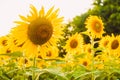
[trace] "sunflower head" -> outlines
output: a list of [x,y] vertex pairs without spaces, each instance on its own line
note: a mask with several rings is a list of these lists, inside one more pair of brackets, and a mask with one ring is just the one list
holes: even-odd
[[88,69],[90,69],[91,61],[89,58],[80,58],[79,61],[79,63],[86,67]]
[[89,33],[90,33],[92,37],[97,38],[99,38],[103,36],[101,35],[105,32],[103,30],[104,28],[102,20],[98,17],[96,16],[89,16],[86,21],[85,24],[86,24],[86,28],[87,28]]
[[110,40],[110,42],[108,46],[109,48],[110,54],[114,54],[115,55],[116,53],[116,56],[119,52],[120,54],[120,36],[114,36],[112,33],[112,36]]
[[107,36],[102,37],[100,41],[99,42],[99,47],[102,47],[106,49],[108,48],[108,45],[111,39],[111,37],[107,35]]
[[39,56],[43,59],[54,59],[58,57],[59,53],[58,54],[59,49],[57,47],[53,46],[49,47],[49,49],[45,52],[40,52],[40,55]]
[[90,44],[85,44],[84,47],[84,52],[90,55],[92,53],[91,44],[89,43]]
[[7,53],[9,47],[9,43],[8,40],[9,42],[9,37],[7,36],[4,36],[0,37],[0,53]]
[[18,64],[18,67],[23,67],[24,64],[25,67],[29,67],[33,65],[31,60],[28,58],[27,58],[23,57],[25,58],[21,57],[16,59],[16,63]]
[[58,15],[59,9],[56,9],[54,12],[54,7],[51,7],[46,13],[43,6],[39,12],[33,5],[30,5],[31,11],[30,9],[30,14],[25,17],[25,16],[20,15],[20,19],[21,17],[22,21],[16,21],[16,22],[18,25],[14,28],[11,30],[12,35],[14,36],[17,41],[16,40],[17,44],[16,45],[21,47],[23,49],[21,49],[25,54],[27,56],[38,56],[38,52],[41,51],[41,52],[45,51],[45,53],[46,53],[50,46],[56,46],[58,41],[59,41],[60,38],[62,38],[63,30],[63,17],[59,17]]
[[66,52],[75,54],[81,52],[82,52],[83,44],[83,38],[81,34],[75,33],[77,34],[72,35],[66,42],[66,46],[65,44],[64,49],[66,49]]
[[7,36],[4,36],[0,37],[0,46],[4,46],[4,47],[8,45],[8,37]]

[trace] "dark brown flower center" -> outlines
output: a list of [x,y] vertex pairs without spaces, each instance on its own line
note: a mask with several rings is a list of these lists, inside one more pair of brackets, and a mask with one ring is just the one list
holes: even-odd
[[109,42],[107,39],[106,42],[105,40],[103,44],[105,48]]
[[113,49],[117,49],[119,47],[119,43],[118,40],[114,40],[111,45],[112,50]]
[[7,46],[7,40],[3,40],[2,43],[3,46]]
[[94,28],[94,29],[96,32],[100,32],[101,31],[101,27],[100,23],[96,22]]
[[74,38],[70,43],[70,47],[72,48],[76,48],[78,44],[78,43]]
[[41,55],[38,55],[38,58],[41,59],[42,59]]
[[11,50],[8,48],[6,51],[6,53],[11,53]]
[[88,64],[87,61],[84,61],[83,64],[85,66],[89,65]]
[[91,53],[92,52],[91,48],[88,48],[88,53]]
[[27,33],[30,40],[35,44],[41,45],[47,42],[51,37],[53,32],[53,28],[51,23],[48,21],[47,20],[45,24],[45,22],[41,23],[43,22],[39,19],[37,19],[35,20],[29,24],[28,29],[28,33]]
[[26,59],[24,59],[24,63],[27,64],[28,62],[28,60]]
[[46,55],[47,56],[49,57],[52,56],[52,55],[51,51],[48,51]]

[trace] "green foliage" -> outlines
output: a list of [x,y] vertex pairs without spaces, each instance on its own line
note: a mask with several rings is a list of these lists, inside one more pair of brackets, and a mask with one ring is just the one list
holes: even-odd
[[[81,64],[77,65],[79,64],[72,66],[73,65],[69,66],[55,66],[56,65],[58,65],[62,64],[66,65],[66,62],[64,60],[60,60],[58,59],[54,60],[53,64],[54,64],[54,67],[53,65],[52,65],[46,68],[41,69],[36,67],[36,66],[24,67],[25,66],[21,67],[18,67],[17,62],[14,62],[14,59],[15,61],[18,57],[22,57],[21,56],[17,56],[17,55],[22,53],[18,52],[15,52],[17,57],[14,56],[16,55],[10,55],[11,57],[15,57],[8,60],[10,64],[5,64],[2,66],[0,66],[0,80],[92,80],[92,74],[94,74],[95,80],[119,80],[120,78],[120,71],[117,67],[116,69],[116,66],[119,66],[114,63],[114,61],[110,61],[107,63],[105,63],[105,68],[101,70],[97,69],[91,70],[87,69],[84,65]],[[51,60],[46,60],[46,62],[49,61]],[[85,55],[80,55],[81,57]],[[78,57],[75,57],[75,61],[76,59]],[[34,64],[34,61],[33,62]]]
[[120,8],[119,3],[120,5],[120,0],[94,0],[94,4],[93,2],[94,7],[93,8],[88,10],[88,11],[81,15],[75,17],[71,23],[69,24],[73,23],[71,24],[76,26],[75,31],[82,32],[80,31],[84,31],[86,30],[85,27],[84,23],[85,23],[86,18],[90,15],[96,15],[101,17],[103,21],[105,28],[106,34],[110,34],[112,33],[116,34],[120,34],[120,21],[119,23],[120,19]]
[[[97,9],[100,11],[98,11],[98,15],[99,15],[103,18],[105,25],[105,30],[108,34],[112,33],[116,34],[120,34],[120,22],[119,24],[120,18],[120,13],[119,15],[120,11],[120,8],[119,3],[120,5],[120,0],[95,0],[94,4],[96,9]],[[96,11],[98,10],[95,10],[95,12]]]
[[0,54],[0,56],[2,55],[6,56],[5,55],[7,56],[16,57],[22,57],[23,55],[23,53],[19,51],[14,52],[10,53]]

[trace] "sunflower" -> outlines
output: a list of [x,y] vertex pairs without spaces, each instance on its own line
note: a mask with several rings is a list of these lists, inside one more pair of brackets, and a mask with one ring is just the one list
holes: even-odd
[[105,66],[102,62],[100,63],[101,62],[97,63],[94,65],[94,68],[101,70],[103,70]]
[[18,46],[16,45],[16,41],[12,36],[8,35],[0,37],[0,53],[4,54],[5,53],[9,53],[13,52],[21,50],[20,49],[20,45]]
[[101,35],[105,32],[103,30],[104,28],[102,20],[98,17],[96,16],[89,16],[86,21],[85,23],[86,25],[87,30],[93,38],[99,38],[103,36]]
[[41,69],[46,68],[52,65],[52,63],[51,65],[52,61],[46,61],[42,59],[41,60],[37,60],[36,65],[37,67]]
[[118,55],[120,52],[120,36],[119,35],[115,36],[112,34],[110,41],[108,45],[109,53],[112,55]]
[[106,52],[107,50],[108,52],[108,45],[111,39],[112,38],[108,35],[107,35],[103,37],[102,37],[99,42],[99,47],[104,49],[102,50]]
[[111,38],[110,37],[109,35],[102,37],[100,41],[99,42],[99,46],[102,47],[107,48]]
[[31,61],[29,58],[23,57],[18,57],[15,62],[18,66],[19,68],[24,67],[29,67],[33,65],[32,59]]
[[64,61],[66,62],[62,62],[64,63],[59,65],[63,67],[69,67],[67,66],[72,67],[76,65],[74,55],[70,53],[67,53],[64,57]]
[[58,45],[56,44],[62,36],[61,34],[63,34],[63,25],[62,27],[63,23],[62,24],[63,20],[63,17],[58,17],[58,13],[59,9],[58,9],[54,11],[53,12],[54,7],[50,8],[47,13],[45,13],[44,8],[43,6],[39,12],[38,12],[36,8],[32,5],[30,5],[31,11],[30,9],[30,13],[31,14],[27,15],[27,17],[20,15],[20,19],[21,17],[22,21],[15,21],[18,25],[14,28],[11,30],[12,35],[16,38],[17,45],[21,45],[22,43],[22,50],[25,54],[25,56],[32,57],[38,56],[37,55],[39,50],[43,52],[47,51],[48,47],[50,46],[54,46]]
[[78,63],[84,66],[88,69],[90,69],[90,66],[92,62],[91,63],[91,59],[87,58],[80,58]]
[[94,68],[100,69],[103,69],[104,67],[104,63],[108,62],[109,60],[108,56],[106,52],[103,52],[103,53],[94,57],[94,63],[95,61]]
[[66,52],[74,54],[81,52],[82,52],[83,42],[83,38],[81,34],[75,33],[77,34],[72,35],[66,42],[66,46],[65,44],[64,49],[66,49]]
[[0,65],[4,65],[7,64],[7,60],[9,59],[9,56],[5,55],[2,55],[8,53],[10,51],[8,46],[8,42],[9,38],[8,36],[1,36],[0,39]]
[[8,48],[8,36],[4,36],[0,37],[0,55],[2,53],[6,53],[6,49]]
[[10,37],[7,35],[5,36],[0,37],[0,52],[1,56],[0,57],[5,57],[6,55],[3,56],[3,54],[14,52],[11,50],[12,44],[11,46],[12,43],[10,41]]
[[91,44],[89,43],[84,45],[83,44],[84,50],[84,52],[90,55],[91,55],[92,51],[91,48]]
[[40,55],[38,55],[42,57],[40,58],[47,59],[53,59],[57,58],[59,54],[58,51],[59,51],[57,47],[53,46],[50,46],[48,50],[46,51],[48,52],[40,52]]

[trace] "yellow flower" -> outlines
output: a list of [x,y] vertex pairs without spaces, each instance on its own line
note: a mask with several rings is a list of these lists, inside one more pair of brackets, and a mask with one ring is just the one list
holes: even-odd
[[59,9],[58,9],[54,11],[53,12],[54,7],[50,8],[47,13],[45,13],[44,8],[43,6],[39,12],[38,12],[34,6],[32,5],[29,7],[31,8],[30,13],[32,15],[27,15],[27,17],[19,15],[21,16],[19,17],[23,20],[21,21],[16,21],[16,22],[18,25],[14,28],[11,30],[12,36],[16,38],[17,45],[21,45],[22,43],[22,50],[25,54],[25,56],[32,57],[34,57],[38,55],[38,51],[41,50],[39,51],[43,50],[41,51],[47,51],[46,48],[47,50],[49,46],[56,46],[57,41],[59,41],[59,38],[62,38],[62,35],[60,35],[64,33],[62,32],[63,28],[62,27],[63,17],[58,17],[58,13]]
[[108,54],[105,52],[104,51],[101,55],[97,55],[94,59],[94,61],[99,62],[108,62],[109,60]]
[[92,62],[91,63],[91,59],[87,58],[80,58],[79,61],[80,64],[84,66],[88,69],[92,68],[90,66]]
[[16,43],[17,45],[16,40],[17,39],[15,39],[11,36],[9,35],[4,36],[0,37],[0,53],[5,54],[5,53],[9,53],[17,51],[21,50],[20,49],[20,45],[17,46]]
[[109,60],[110,62],[110,60],[107,53],[105,52],[103,52],[103,53],[94,57],[94,61],[95,61],[94,67],[97,69],[104,69],[104,64],[108,62]]
[[91,48],[91,44],[90,43],[88,44],[83,45],[84,49],[84,52],[88,54],[89,55],[91,55],[92,51]]
[[99,42],[99,47],[107,48],[109,43],[111,39],[110,36],[107,35],[107,36],[102,37],[100,41]]
[[1,55],[4,54],[11,52],[11,51],[8,46],[8,42],[9,38],[8,36],[1,36],[0,39],[0,66],[7,64],[8,59],[9,61],[9,56],[5,55]]
[[33,65],[33,61],[32,61],[28,58],[22,57],[18,57],[20,58],[17,58],[15,62],[16,62],[19,68],[26,67],[34,66]]
[[9,46],[8,40],[9,42],[9,37],[7,36],[3,36],[1,37],[0,38],[0,60],[3,60],[0,62],[7,60],[9,57],[5,55],[1,55],[3,54],[10,53],[12,51],[10,50],[8,44]]
[[0,38],[0,54],[6,53],[6,49],[8,48],[8,36],[3,36],[1,37]]
[[65,63],[59,65],[63,67],[69,67],[67,66],[71,67],[75,66],[75,62],[74,55],[70,53],[67,53],[64,57],[64,59]]
[[53,61],[46,61],[42,59],[43,60],[37,60],[36,65],[38,68],[43,69],[48,67],[52,65],[51,62]]
[[82,52],[83,42],[83,38],[81,34],[75,33],[77,34],[72,35],[66,42],[66,46],[65,44],[64,49],[66,49],[66,52],[74,54],[81,52]]
[[96,16],[89,16],[86,21],[86,23],[85,21],[86,27],[88,31],[93,38],[99,38],[103,36],[101,35],[105,32],[103,30],[104,28],[102,20],[98,17]]
[[108,45],[109,52],[111,55],[115,55],[114,56],[119,54],[120,52],[120,36],[118,35],[119,36],[115,36],[112,34],[110,41]]
[[102,37],[99,42],[99,47],[103,50],[101,51],[107,53],[109,51],[108,46],[109,42],[110,44],[111,36],[107,35],[103,37]]
[[104,69],[104,64],[103,63],[99,63],[94,65],[95,68],[100,70]]
[[38,55],[42,57],[40,58],[47,59],[53,59],[57,58],[59,54],[58,51],[59,51],[57,47],[53,46],[49,47],[50,48],[46,51],[48,52],[40,52],[40,55]]

